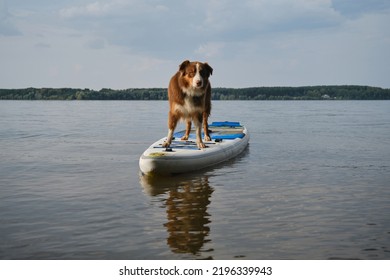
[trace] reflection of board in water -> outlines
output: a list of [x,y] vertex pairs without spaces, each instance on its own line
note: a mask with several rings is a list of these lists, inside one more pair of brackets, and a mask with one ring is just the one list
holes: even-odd
[[146,192],[152,196],[166,194],[167,198],[163,200],[166,208],[167,222],[163,224],[168,233],[167,243],[170,247],[172,252],[177,253],[189,253],[194,255],[198,255],[209,241],[208,237],[210,230],[209,224],[210,222],[210,215],[207,211],[213,189],[209,184],[207,177],[198,176],[190,178],[186,177],[172,177],[166,181],[164,177],[160,178],[145,176],[141,176],[141,182]]

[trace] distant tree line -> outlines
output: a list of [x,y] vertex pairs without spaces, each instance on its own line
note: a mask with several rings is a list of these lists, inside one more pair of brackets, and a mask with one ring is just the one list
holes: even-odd
[[[348,85],[350,86],[315,86],[293,87],[262,87],[240,88],[212,88],[212,100],[390,100],[390,89],[385,89],[376,87]],[[15,100],[167,100],[167,88],[133,88],[121,90],[116,90],[105,88],[98,91],[89,89],[59,88],[27,88],[23,89],[0,89],[0,99]]]

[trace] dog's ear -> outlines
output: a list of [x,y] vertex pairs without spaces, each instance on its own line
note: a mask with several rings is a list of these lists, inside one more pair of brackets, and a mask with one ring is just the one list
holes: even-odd
[[204,64],[205,68],[207,69],[210,74],[211,75],[212,75],[213,69],[207,62],[205,63]]
[[183,75],[185,72],[186,67],[190,64],[190,61],[188,60],[186,60],[182,62],[179,67],[179,70]]

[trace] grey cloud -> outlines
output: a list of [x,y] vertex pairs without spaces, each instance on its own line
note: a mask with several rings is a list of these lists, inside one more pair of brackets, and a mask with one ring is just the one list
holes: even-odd
[[163,57],[167,57],[174,49],[175,55],[188,53],[188,50],[195,50],[198,46],[195,42],[200,41],[202,36],[197,29],[197,25],[201,23],[199,20],[203,16],[194,14],[197,18],[190,18],[192,12],[185,7],[185,3],[180,2],[181,9],[176,6],[174,8],[165,6],[159,1],[133,1],[129,2],[116,0],[118,1],[94,3],[82,6],[69,7],[65,9],[60,10],[60,15],[68,25],[88,32],[106,40],[108,44],[124,46],[132,51],[147,54],[153,53],[158,56]]
[[[236,1],[230,0],[178,0],[174,1],[152,0],[15,0],[9,1],[9,12],[5,0],[0,0],[0,34],[16,35],[23,31],[19,41],[9,37],[0,38],[7,43],[1,46],[15,57],[35,58],[39,62],[56,61],[59,70],[69,75],[71,81],[96,86],[97,80],[102,84],[115,81],[120,84],[133,83],[137,85],[150,86],[152,82],[149,78],[153,72],[153,85],[164,84],[170,74],[165,71],[171,67],[174,71],[183,59],[206,59],[218,70],[212,79],[218,84],[228,86],[251,86],[258,83],[272,85],[347,82],[373,81],[379,85],[388,85],[389,59],[388,52],[389,46],[388,35],[389,1],[329,0],[251,0]],[[23,69],[26,59],[11,62],[15,65],[13,72],[8,69],[0,70],[8,75],[18,77],[18,81],[29,79],[35,83],[27,71],[23,77],[18,70]],[[41,67],[35,74],[40,83],[51,83],[42,72]],[[56,55],[60,52],[72,54],[72,59],[58,61]],[[69,69],[84,69],[74,77]],[[315,63],[316,71],[311,70]],[[104,79],[95,79],[101,75]],[[49,63],[46,68],[51,69]]]
[[14,26],[14,25],[10,20],[1,18],[0,21],[0,35],[9,36],[15,36],[23,34]]
[[384,0],[332,0],[332,6],[343,15],[353,17],[357,17],[367,13],[379,12],[388,11],[390,10],[390,1]]
[[21,35],[21,33],[14,24],[12,20],[12,16],[8,11],[8,4],[7,0],[0,0],[0,35],[8,36],[12,36]]
[[41,48],[45,49],[47,48],[51,48],[51,45],[47,43],[40,42],[40,43],[35,44],[36,49],[37,48]]
[[146,54],[154,54],[160,57],[174,57],[196,52],[203,45],[216,42],[236,43],[256,39],[262,35],[274,32],[289,32],[297,30],[321,28],[340,24],[340,19],[330,5],[325,5],[317,1],[310,2],[294,1],[281,0],[269,1],[196,1],[176,1],[172,2],[132,0],[134,1],[113,0],[115,1],[95,1],[83,5],[69,6],[60,10],[59,14],[67,23],[75,28],[83,29],[107,40],[107,43],[124,46],[135,52],[140,52]]
[[87,42],[86,46],[91,49],[101,49],[105,48],[105,40],[98,38],[99,39],[94,39]]

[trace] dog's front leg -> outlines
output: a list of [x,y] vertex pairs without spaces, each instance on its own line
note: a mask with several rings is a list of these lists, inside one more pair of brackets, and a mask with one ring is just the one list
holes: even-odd
[[187,120],[186,124],[186,128],[185,135],[180,139],[183,140],[188,140],[191,129],[191,119],[190,119],[188,120]]
[[170,112],[169,111],[168,122],[168,133],[166,141],[161,145],[164,147],[169,147],[171,143],[173,138],[173,134],[177,124],[178,120],[176,116]]
[[163,142],[162,146],[165,147],[169,147],[171,144],[173,137],[173,130],[169,129],[168,132],[167,139]]
[[200,115],[196,118],[194,118],[194,123],[196,131],[196,142],[199,149],[205,148],[206,147],[202,140],[201,134],[202,126],[202,114],[198,114]]
[[208,125],[208,114],[205,112],[203,112],[203,123],[204,139],[206,141],[211,141],[211,138],[209,134]]

